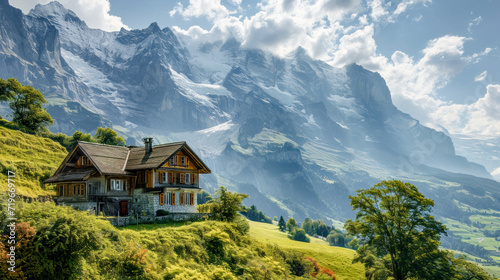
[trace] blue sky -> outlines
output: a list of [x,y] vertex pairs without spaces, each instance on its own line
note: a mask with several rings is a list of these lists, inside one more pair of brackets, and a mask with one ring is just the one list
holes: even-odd
[[[493,135],[500,136],[500,16],[500,1],[488,0],[467,1],[447,0],[399,0],[395,1],[375,0],[202,0],[176,1],[149,0],[143,1],[121,0],[88,0],[82,1],[60,0],[62,4],[73,11],[91,27],[112,31],[122,27],[136,29],[146,28],[151,22],[157,22],[162,28],[169,27],[187,41],[206,41],[223,40],[232,35],[242,42],[244,47],[262,49],[283,57],[300,46],[304,47],[312,57],[322,60],[334,66],[341,67],[349,63],[357,63],[370,70],[379,72],[385,79],[391,91],[394,103],[399,109],[412,115],[424,124],[434,128],[444,127],[453,134],[466,134],[470,136]],[[11,4],[20,8],[26,13],[37,3],[47,3],[51,0],[10,0]]]

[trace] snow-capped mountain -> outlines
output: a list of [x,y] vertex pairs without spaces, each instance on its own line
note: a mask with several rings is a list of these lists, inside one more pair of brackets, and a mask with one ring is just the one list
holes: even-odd
[[[458,209],[455,202],[464,200],[463,194],[472,193],[469,182],[477,182],[492,202],[487,205],[500,211],[500,185],[492,180],[485,168],[457,155],[451,139],[443,133],[423,126],[416,120],[398,110],[392,103],[390,92],[381,76],[354,64],[338,70],[321,61],[311,59],[301,47],[286,57],[277,57],[260,50],[245,49],[234,39],[216,42],[194,42],[154,23],[146,29],[114,32],[91,29],[73,13],[56,2],[37,6],[27,15],[9,6],[7,0],[0,0],[0,78],[14,77],[41,90],[49,101],[48,110],[57,122],[50,130],[70,134],[77,130],[92,132],[100,125],[111,126],[127,137],[128,144],[139,144],[143,136],[154,136],[156,143],[183,139],[199,152],[214,172],[213,176],[205,178],[205,185],[211,189],[221,184],[251,195],[246,204],[255,204],[270,215],[288,215],[301,219],[308,216],[343,220],[351,215],[347,195],[361,187],[367,187],[383,179],[399,178],[421,186],[425,194],[443,202],[437,209],[440,215],[452,215]],[[482,204],[473,199],[468,204]]]

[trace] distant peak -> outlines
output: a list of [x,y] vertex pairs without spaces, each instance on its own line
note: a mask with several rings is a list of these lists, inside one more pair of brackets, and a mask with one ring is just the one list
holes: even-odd
[[153,32],[161,32],[161,30],[158,24],[156,23],[158,22],[155,22],[151,23],[149,27],[146,30]]
[[295,51],[295,56],[307,56],[308,54],[307,50],[305,49],[301,46],[299,46]]
[[37,4],[29,13],[29,15],[38,17],[55,18],[57,23],[58,19],[62,22],[65,21],[70,22],[74,22],[80,24],[86,25],[85,22],[80,19],[72,10],[66,9],[63,5],[56,1],[54,1],[47,4]]

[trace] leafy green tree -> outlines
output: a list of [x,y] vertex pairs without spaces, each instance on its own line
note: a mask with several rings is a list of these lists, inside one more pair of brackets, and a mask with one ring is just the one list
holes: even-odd
[[307,234],[311,235],[315,234],[312,231],[312,221],[311,219],[307,217],[307,219],[306,217],[302,224],[302,229],[304,229],[304,230]]
[[7,101],[13,112],[13,122],[23,127],[30,132],[36,132],[41,128],[49,125],[53,123],[53,120],[48,112],[42,106],[47,103],[42,93],[30,86],[24,86],[15,79],[11,78],[7,80],[0,79],[0,101]]
[[217,197],[210,202],[211,206],[211,213],[213,213],[213,218],[220,221],[233,222],[238,215],[238,211],[241,211],[241,204],[243,200],[249,196],[245,194],[235,193],[228,191],[225,187],[221,186],[220,187],[215,194]]
[[283,216],[280,216],[280,218],[278,224],[279,230],[283,232],[286,230],[286,224],[284,220]]
[[118,136],[117,132],[110,128],[105,128],[99,127],[96,132],[94,136],[95,140],[99,143],[111,145],[125,146],[125,142],[123,138],[119,136]]
[[286,224],[286,226],[288,230],[288,231],[292,231],[294,229],[298,227],[298,225],[294,218],[289,218]]
[[467,260],[465,255],[461,255],[455,258],[451,252],[447,252],[448,260],[449,258],[456,271],[455,277],[458,279],[469,280],[487,280],[494,279],[489,275],[478,265],[468,261]]
[[95,141],[90,134],[91,133],[85,134],[84,133],[79,131],[75,131],[73,135],[72,136],[74,142],[76,143],[78,141],[95,142]]
[[[353,210],[357,210],[355,221],[347,220],[345,226],[348,233],[359,236],[360,245],[367,245],[374,248],[378,257],[388,256],[388,262],[384,263],[396,280],[406,279],[413,277],[427,279],[440,279],[434,276],[446,270],[442,261],[443,257],[438,250],[440,234],[446,234],[446,227],[434,219],[430,213],[434,204],[432,200],[424,197],[414,185],[396,180],[384,181],[366,190],[357,190],[357,196],[349,196]],[[429,273],[433,273],[432,278],[425,278],[430,276]]]

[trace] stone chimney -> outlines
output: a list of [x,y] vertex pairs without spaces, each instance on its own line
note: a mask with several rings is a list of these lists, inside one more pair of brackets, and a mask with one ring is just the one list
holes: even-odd
[[145,147],[145,153],[148,154],[152,152],[152,146],[153,138],[143,138],[144,143]]

